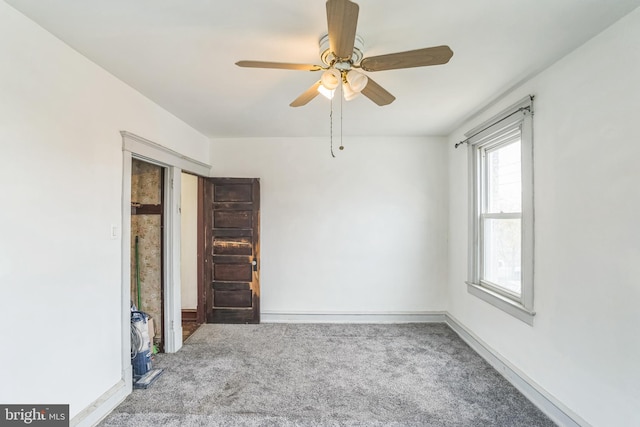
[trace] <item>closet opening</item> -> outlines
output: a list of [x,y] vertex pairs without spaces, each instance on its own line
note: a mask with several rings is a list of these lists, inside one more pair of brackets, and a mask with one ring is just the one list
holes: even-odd
[[164,181],[165,171],[163,167],[133,158],[132,162],[131,175],[131,301],[132,307],[149,315],[149,336],[152,347],[152,353],[163,352],[165,344],[164,339],[164,330],[165,326],[164,315],[164,228],[165,224],[164,205]]

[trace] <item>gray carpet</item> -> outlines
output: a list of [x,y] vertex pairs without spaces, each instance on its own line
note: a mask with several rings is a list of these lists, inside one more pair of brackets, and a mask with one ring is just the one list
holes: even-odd
[[461,340],[453,331],[443,324],[362,325],[325,324],[264,324],[260,325],[204,325],[190,337],[178,353],[157,355],[153,366],[165,368],[164,374],[147,390],[136,390],[99,425],[104,426],[439,426],[555,426],[552,422]]

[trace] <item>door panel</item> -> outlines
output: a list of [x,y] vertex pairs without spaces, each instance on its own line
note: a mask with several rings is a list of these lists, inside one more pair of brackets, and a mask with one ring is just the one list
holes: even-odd
[[219,237],[213,240],[214,247],[213,251],[214,255],[252,255],[253,251],[252,241],[250,237]]
[[252,307],[252,294],[251,290],[222,291],[214,290],[214,298],[217,307]]
[[214,280],[245,282],[252,282],[252,264],[219,264],[214,262]]
[[206,223],[207,246],[205,264],[207,287],[207,322],[212,323],[259,323],[259,202],[260,196],[258,179],[236,178],[209,178],[206,183],[204,202],[207,210]]
[[229,185],[222,183],[218,183],[214,197],[214,202],[253,202],[253,183],[231,183],[230,181]]
[[240,290],[250,290],[251,288],[250,284],[246,283],[232,282],[227,282],[217,281],[212,285],[212,289],[217,290],[225,290],[229,291]]
[[226,210],[221,210],[219,206],[214,206],[214,228],[232,228],[251,229],[253,224],[252,219],[252,211]]

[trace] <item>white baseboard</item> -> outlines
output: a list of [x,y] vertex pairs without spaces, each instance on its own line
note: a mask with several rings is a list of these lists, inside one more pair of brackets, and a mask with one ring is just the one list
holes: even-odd
[[445,312],[353,312],[277,312],[261,311],[261,323],[371,323],[378,324],[385,323],[445,323]]
[[123,377],[130,380],[122,379],[90,405],[70,420],[70,427],[91,427],[96,425],[123,401],[132,392],[132,367],[128,366],[123,372]]
[[561,427],[590,427],[590,424],[569,409],[508,361],[460,323],[454,317],[447,313],[445,317],[447,325],[454,331],[475,351],[503,376],[526,397],[553,421]]

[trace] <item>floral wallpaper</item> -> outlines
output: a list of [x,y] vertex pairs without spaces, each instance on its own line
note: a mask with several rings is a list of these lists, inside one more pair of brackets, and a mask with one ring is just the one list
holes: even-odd
[[161,204],[161,185],[162,167],[140,161],[133,158],[132,163],[131,197],[132,203],[149,204]]

